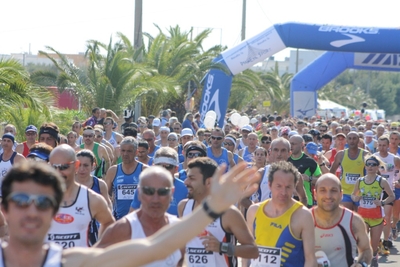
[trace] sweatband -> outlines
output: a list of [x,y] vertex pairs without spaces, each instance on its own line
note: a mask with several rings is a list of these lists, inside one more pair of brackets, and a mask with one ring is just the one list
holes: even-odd
[[3,135],[2,138],[2,139],[6,138],[10,139],[14,144],[15,142],[15,138],[12,134],[8,133],[7,133]]
[[236,141],[231,137],[230,136],[226,136],[225,139],[227,139],[233,142],[234,146],[235,150],[236,149],[236,145],[237,145]]
[[161,157],[154,157],[153,160],[153,165],[164,164],[168,164],[176,166],[180,165],[179,164],[179,160],[173,158],[167,157],[163,157],[163,156]]
[[49,127],[45,128],[40,128],[39,136],[44,133],[48,134],[57,140],[58,140],[58,133],[55,129],[51,128],[47,128]]
[[207,152],[205,150],[198,146],[194,145],[190,146],[186,149],[186,158],[187,156],[189,153],[189,152],[194,150],[199,151],[201,152],[203,157],[206,157],[207,156]]

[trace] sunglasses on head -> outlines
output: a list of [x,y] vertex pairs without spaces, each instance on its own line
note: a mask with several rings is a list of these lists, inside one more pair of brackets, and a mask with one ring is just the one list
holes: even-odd
[[156,166],[160,166],[168,170],[171,170],[175,168],[177,166],[175,166],[171,164],[155,164]]
[[56,201],[53,197],[45,195],[33,195],[25,193],[15,192],[11,194],[6,198],[6,200],[14,203],[20,208],[26,208],[30,206],[30,204],[34,203],[37,209],[42,210],[47,210],[50,208],[55,208],[56,206]]
[[368,167],[375,167],[380,165],[375,162],[366,162],[365,166],[366,165]]
[[229,142],[225,142],[222,144],[229,146],[233,146],[234,144]]
[[223,137],[219,136],[212,136],[210,137],[214,140],[218,140],[219,141],[223,139]]
[[171,188],[169,187],[159,188],[157,189],[153,187],[144,186],[140,188],[142,189],[140,190],[144,193],[143,194],[152,196],[153,195],[157,192],[158,196],[165,196],[169,194],[171,190]]
[[61,171],[67,170],[71,165],[75,163],[75,161],[71,161],[71,162],[63,164],[52,164],[51,166],[55,169],[57,169]]
[[196,158],[204,156],[201,154],[203,153],[197,152],[189,152],[187,155],[188,158]]

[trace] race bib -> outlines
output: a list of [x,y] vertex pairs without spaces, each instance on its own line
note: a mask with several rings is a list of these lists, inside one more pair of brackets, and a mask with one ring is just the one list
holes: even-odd
[[54,242],[58,244],[64,249],[75,247],[77,243],[79,243],[81,238],[80,233],[71,233],[69,234],[48,234],[48,241]]
[[135,191],[136,191],[137,187],[137,185],[133,184],[123,184],[117,186],[117,199],[120,200],[133,200]]
[[369,209],[374,208],[377,206],[374,203],[375,197],[373,197],[363,196],[361,200],[360,201],[360,206],[364,208],[368,208]]
[[279,248],[268,247],[258,246],[259,253],[259,257],[257,259],[253,259],[251,265],[251,267],[280,267],[281,265],[281,249]]
[[360,176],[360,174],[355,174],[347,173],[345,177],[346,180],[344,181],[348,184],[354,184],[352,185],[356,184],[356,182]]
[[212,266],[216,266],[215,261],[214,253],[211,251],[207,251],[203,248],[187,248],[186,253],[186,261],[189,267],[201,267]]

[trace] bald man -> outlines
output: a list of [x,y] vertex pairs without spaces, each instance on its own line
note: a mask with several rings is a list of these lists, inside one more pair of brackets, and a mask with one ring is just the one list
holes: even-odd
[[[362,218],[356,213],[340,205],[343,194],[340,181],[335,175],[329,173],[321,176],[316,182],[314,195],[318,204],[311,209],[314,220],[315,230],[315,251],[324,251],[330,263],[330,266],[340,266],[363,267],[369,266],[372,258],[372,251],[364,222]],[[358,260],[355,264],[354,259],[357,254],[358,249]],[[318,263],[322,264],[324,259],[320,258]]]
[[100,224],[99,237],[107,227],[115,221],[109,208],[104,198],[85,186],[80,184],[75,181],[75,174],[80,164],[76,157],[74,149],[66,143],[53,149],[50,155],[49,163],[52,167],[58,170],[61,176],[65,179],[66,189],[58,212],[54,217],[49,231],[46,236],[48,241],[52,241],[61,245],[64,249],[74,247],[88,247],[88,229],[90,221],[95,218]]

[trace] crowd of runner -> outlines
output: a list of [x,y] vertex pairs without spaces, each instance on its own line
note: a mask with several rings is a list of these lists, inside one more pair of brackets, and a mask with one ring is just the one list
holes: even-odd
[[[183,247],[176,247],[162,258],[157,256],[138,262],[147,266],[237,266],[241,257],[243,266],[378,266],[378,255],[390,255],[390,248],[398,235],[397,225],[400,213],[400,185],[398,173],[400,169],[400,124],[383,121],[365,121],[362,117],[357,119],[284,118],[278,115],[263,116],[256,113],[250,114],[250,124],[234,126],[229,117],[234,111],[228,112],[224,125],[206,129],[199,114],[187,113],[180,121],[172,110],[164,110],[155,116],[141,117],[134,121],[133,111],[125,110],[122,123],[113,111],[94,107],[91,117],[83,122],[71,122],[71,132],[60,133],[58,126],[53,123],[26,126],[24,140],[15,140],[16,126],[9,124],[5,126],[1,141],[0,164],[0,180],[3,184],[1,192],[3,196],[0,235],[10,243],[3,243],[1,257],[10,261],[10,266],[17,266],[6,250],[12,248],[12,214],[9,209],[11,203],[15,203],[18,209],[32,211],[32,202],[40,212],[53,208],[54,212],[48,226],[41,229],[42,241],[56,243],[63,249],[73,251],[72,247],[89,247],[97,255],[112,245],[151,236],[167,225],[173,225],[202,207],[213,221]],[[224,166],[227,178],[234,172],[256,169],[257,191],[251,190],[251,185],[235,204],[220,214],[215,213],[207,200],[216,199],[213,184],[219,166]],[[64,178],[65,186],[64,192],[45,199],[47,182],[18,180],[19,191],[12,186],[11,173],[23,170],[31,161],[48,163]],[[24,221],[28,228],[35,228],[34,215]],[[43,175],[39,165],[30,168]],[[45,262],[51,256],[46,254],[41,260]],[[67,258],[73,255],[60,253],[61,257]],[[51,245],[46,251],[58,250]],[[28,194],[25,189],[36,193]],[[25,229],[28,236],[32,231]]]

